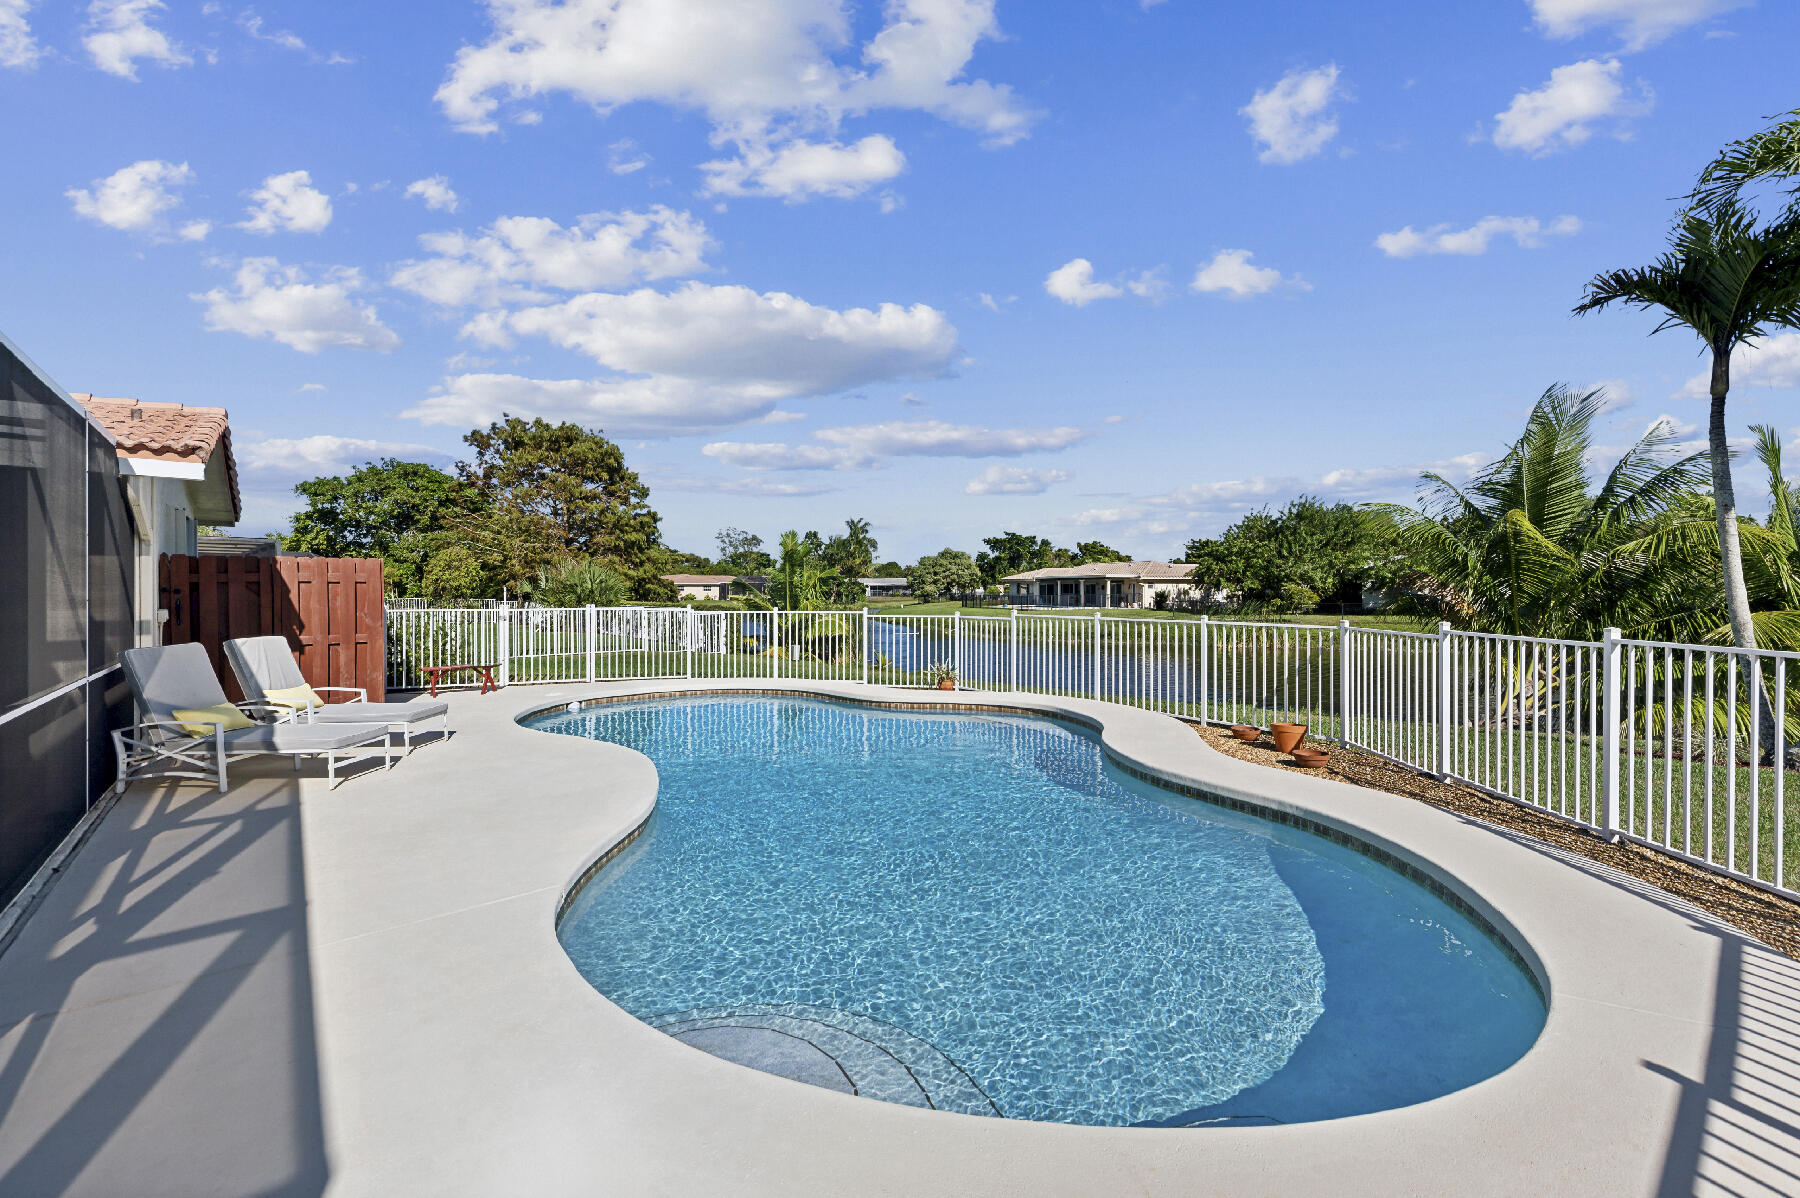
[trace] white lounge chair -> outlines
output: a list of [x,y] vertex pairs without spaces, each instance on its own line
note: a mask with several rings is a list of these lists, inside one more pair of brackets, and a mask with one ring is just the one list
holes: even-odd
[[[294,757],[297,770],[303,757],[325,757],[331,786],[336,787],[338,765],[381,757],[390,768],[394,760],[385,723],[309,725],[294,720],[292,711],[256,702],[229,703],[203,646],[189,643],[127,650],[119,655],[139,710],[147,717],[140,723],[112,732],[118,763],[117,782],[121,785],[144,778],[184,777],[215,781],[221,795],[228,790],[228,761],[252,755],[286,755]],[[271,721],[230,729],[222,722],[231,712],[220,711],[221,719],[211,721],[198,712],[233,708],[249,716],[262,715]]]
[[439,720],[437,731],[448,732],[448,703],[441,700],[418,699],[405,703],[369,703],[365,688],[320,686],[309,688],[314,692],[346,692],[356,697],[348,702],[332,704],[308,704],[272,693],[308,686],[287,640],[282,635],[231,639],[224,644],[225,655],[247,700],[291,708],[299,712],[299,720],[316,724],[381,723],[401,736],[408,753],[412,746],[412,737],[428,720]]

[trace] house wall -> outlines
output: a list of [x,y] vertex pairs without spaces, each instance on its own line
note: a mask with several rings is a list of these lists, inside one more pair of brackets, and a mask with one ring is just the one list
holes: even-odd
[[157,617],[159,598],[158,563],[163,555],[192,555],[197,554],[198,526],[188,480],[167,477],[135,475],[125,479],[128,500],[136,528],[133,571],[136,584],[133,614],[135,644],[142,646],[162,643],[162,623]]

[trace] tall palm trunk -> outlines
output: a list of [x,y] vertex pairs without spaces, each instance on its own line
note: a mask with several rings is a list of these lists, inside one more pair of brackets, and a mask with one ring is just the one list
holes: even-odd
[[1735,644],[1740,648],[1755,649],[1756,641],[1743,568],[1725,419],[1731,347],[1727,345],[1713,350],[1709,444],[1716,519],[1720,546],[1727,612]]

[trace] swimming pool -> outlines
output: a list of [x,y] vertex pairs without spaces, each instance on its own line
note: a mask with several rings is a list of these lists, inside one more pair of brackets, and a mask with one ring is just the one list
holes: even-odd
[[1544,1001],[1511,952],[1433,891],[1325,837],[1154,788],[1111,767],[1094,739],[1064,724],[1031,716],[886,710],[789,697],[725,695],[612,703],[537,717],[532,727],[624,744],[650,756],[660,775],[657,810],[641,836],[578,895],[558,927],[562,944],[587,981],[630,1013],[717,1055],[867,1096],[981,1114],[1082,1124],[1200,1126],[1317,1120],[1407,1105],[1451,1092],[1502,1070],[1528,1049],[1545,1019]]

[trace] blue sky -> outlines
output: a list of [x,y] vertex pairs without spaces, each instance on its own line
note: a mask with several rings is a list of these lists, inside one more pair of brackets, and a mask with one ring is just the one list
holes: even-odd
[[[602,427],[649,483],[670,544],[707,552],[718,527],[832,529],[856,515],[902,560],[1011,528],[1165,559],[1249,509],[1306,491],[1351,501],[1408,497],[1422,466],[1457,474],[1495,454],[1549,383],[1609,386],[1619,444],[1660,416],[1699,426],[1697,343],[1638,314],[1568,315],[1593,272],[1654,258],[1679,195],[1718,146],[1794,106],[1800,7],[1781,0],[1493,0],[1489,3],[993,3],[982,0],[465,0],[383,4],[0,0],[0,95],[10,169],[0,181],[1,326],[68,389],[228,407],[243,475],[246,533],[286,526],[295,481],[389,453],[449,465],[467,428],[509,410]],[[1732,424],[1799,425],[1800,333],[1739,356]]]

